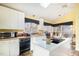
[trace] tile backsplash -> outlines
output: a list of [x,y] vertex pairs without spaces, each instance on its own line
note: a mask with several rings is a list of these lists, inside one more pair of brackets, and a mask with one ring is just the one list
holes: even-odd
[[0,38],[8,38],[15,37],[15,33],[13,32],[3,32],[1,33],[0,34]]

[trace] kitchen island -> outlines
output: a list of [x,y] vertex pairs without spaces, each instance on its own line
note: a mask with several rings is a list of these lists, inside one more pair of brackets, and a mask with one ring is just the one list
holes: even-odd
[[33,50],[33,56],[64,56],[65,55],[66,57],[67,53],[66,51],[65,53],[65,49],[68,49],[66,48],[70,49],[71,48],[70,44],[71,42],[71,38],[62,38],[65,39],[61,42],[57,44],[54,43],[48,44],[47,45],[45,40],[42,40],[46,38],[42,36],[38,36],[36,37],[32,37],[31,39],[31,43],[32,47],[31,45],[31,50]]

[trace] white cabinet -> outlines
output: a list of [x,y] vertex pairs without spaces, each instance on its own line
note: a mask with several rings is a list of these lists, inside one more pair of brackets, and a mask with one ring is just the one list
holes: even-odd
[[20,12],[17,11],[6,7],[0,6],[0,29],[17,29],[24,30],[24,13]]
[[14,38],[10,39],[6,39],[0,40],[0,56],[15,56],[19,55],[19,39],[17,38]]
[[12,56],[16,56],[19,55],[19,39],[17,40],[11,40],[9,44],[10,46],[9,45],[10,50],[8,51],[10,51],[10,55]]
[[33,56],[49,56],[49,51],[35,44],[33,44]]
[[9,55],[9,41],[0,41],[0,56],[4,56],[2,55],[7,56]]

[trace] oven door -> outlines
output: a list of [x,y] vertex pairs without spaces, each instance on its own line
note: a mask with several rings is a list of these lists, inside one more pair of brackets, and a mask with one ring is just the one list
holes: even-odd
[[26,51],[29,51],[30,49],[30,39],[23,39],[25,40],[21,40],[20,43],[20,53],[22,53]]

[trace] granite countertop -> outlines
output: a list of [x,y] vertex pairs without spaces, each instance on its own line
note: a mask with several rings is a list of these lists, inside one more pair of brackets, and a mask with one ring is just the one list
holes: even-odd
[[[69,40],[70,39],[72,38],[62,38],[65,39],[65,40],[57,44],[53,43],[49,44],[46,44],[46,41],[44,41],[40,38],[38,36],[38,40],[34,41],[33,43],[45,49],[50,51],[55,49],[63,44],[67,43]],[[39,39],[40,39],[40,40],[39,41]]]
[[23,38],[30,38],[30,36],[22,36],[17,38],[20,38],[18,39]]
[[15,37],[17,38],[8,38],[0,39],[0,41],[6,41],[13,40],[17,40],[19,38]]

